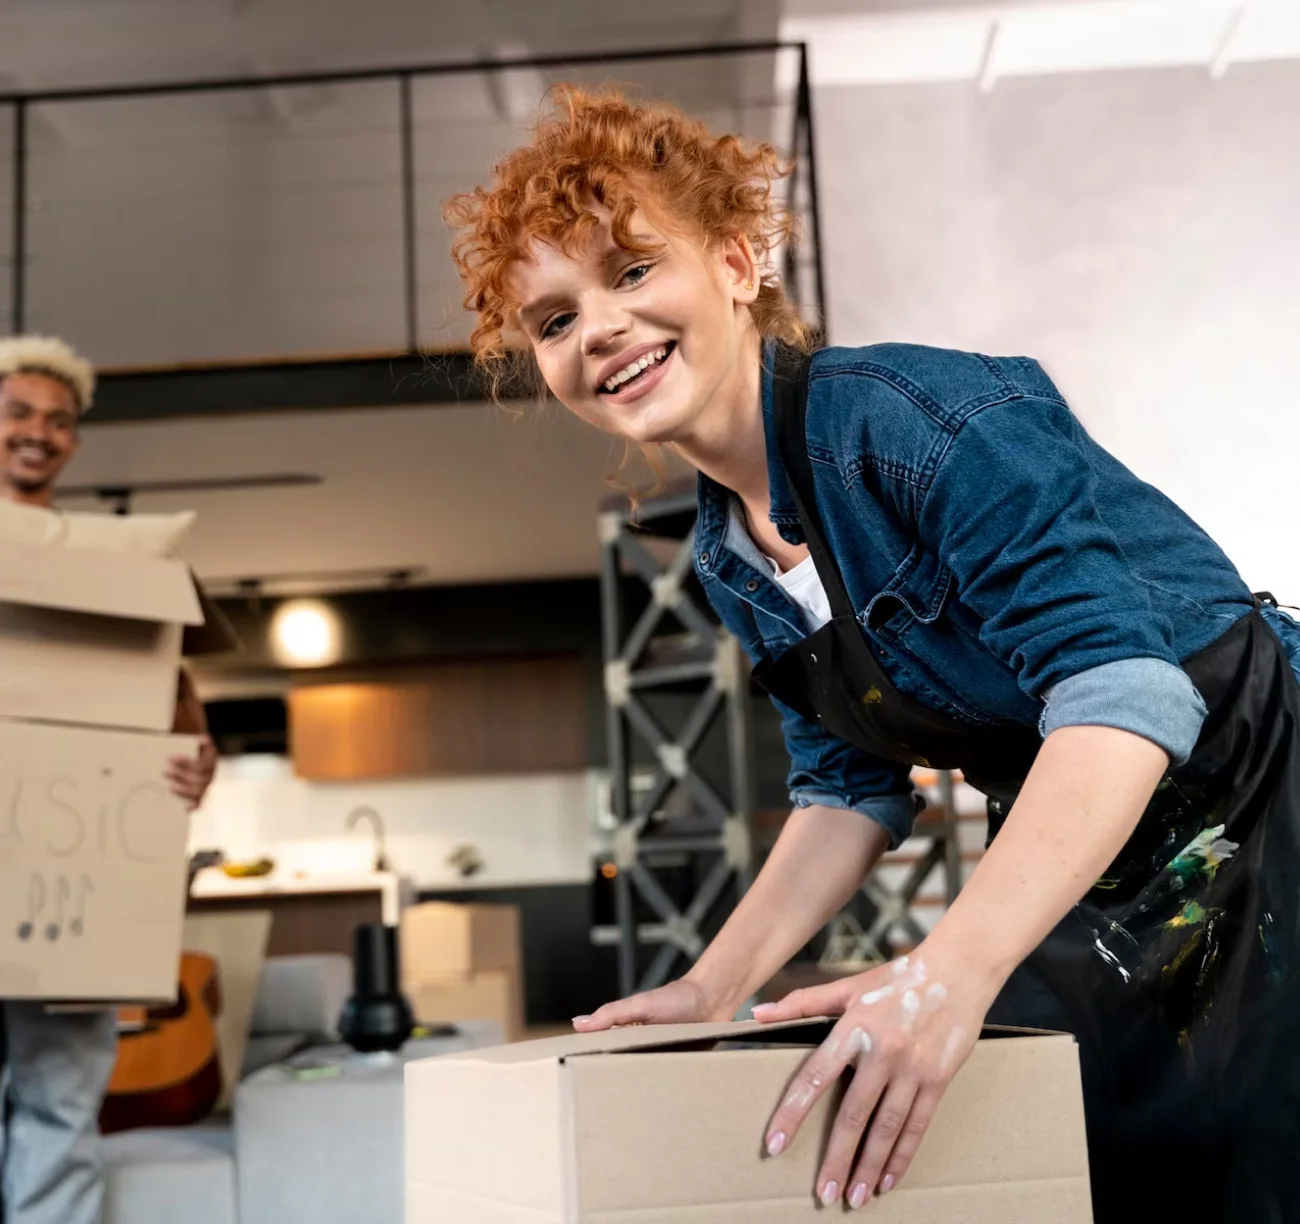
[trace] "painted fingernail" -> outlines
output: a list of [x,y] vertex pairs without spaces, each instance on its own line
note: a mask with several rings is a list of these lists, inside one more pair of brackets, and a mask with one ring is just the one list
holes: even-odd
[[849,1196],[849,1204],[852,1209],[856,1210],[861,1208],[865,1203],[869,1194],[868,1186],[864,1183],[860,1182],[853,1187]]
[[761,1004],[755,1006],[752,1010],[753,1016],[758,1020],[775,1013],[777,1009],[775,1004]]
[[773,1133],[768,1137],[766,1150],[769,1156],[773,1157],[778,1156],[781,1152],[785,1150],[788,1141],[785,1133],[777,1131]]
[[832,1181],[825,1184],[820,1197],[822,1205],[831,1206],[838,1200],[839,1194],[839,1188],[837,1182]]
[[880,1184],[879,1193],[883,1195],[891,1191],[896,1186],[896,1177],[892,1174],[886,1174]]
[[584,1024],[590,1022],[592,1018],[590,1015],[581,1015],[572,1018],[572,1023],[575,1025]]

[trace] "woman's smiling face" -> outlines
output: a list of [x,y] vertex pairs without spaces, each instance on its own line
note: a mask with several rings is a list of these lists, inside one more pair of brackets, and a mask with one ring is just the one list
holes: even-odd
[[549,389],[570,411],[604,431],[641,444],[682,442],[692,437],[702,413],[727,390],[753,326],[746,308],[758,293],[753,252],[743,238],[731,239],[714,249],[655,226],[642,214],[634,216],[629,232],[644,251],[633,252],[615,243],[608,212],[595,208],[599,223],[590,242],[568,252],[538,241],[512,270],[510,282],[520,321]]

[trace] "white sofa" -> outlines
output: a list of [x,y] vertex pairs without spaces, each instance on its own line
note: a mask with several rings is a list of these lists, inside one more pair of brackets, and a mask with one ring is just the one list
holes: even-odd
[[[107,1186],[104,1224],[341,1224],[402,1224],[402,1080],[400,1060],[359,1059],[336,1044],[335,1022],[351,984],[351,963],[343,956],[305,956],[268,959],[260,981],[247,1052],[230,1113],[187,1128],[132,1130],[104,1140]],[[461,1024],[457,1037],[409,1044],[405,1058],[500,1042],[500,1027],[490,1021]],[[285,1070],[285,1064],[326,1063],[323,1078],[303,1078]]]

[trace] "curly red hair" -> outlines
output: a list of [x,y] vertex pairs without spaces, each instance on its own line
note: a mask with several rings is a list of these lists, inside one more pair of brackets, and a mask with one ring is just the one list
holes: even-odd
[[[739,233],[747,237],[760,261],[795,236],[795,219],[773,195],[773,185],[792,168],[769,143],[748,145],[735,135],[714,136],[671,104],[632,102],[620,93],[563,85],[554,88],[528,143],[512,152],[494,167],[492,185],[455,196],[445,204],[444,217],[458,232],[451,251],[467,291],[463,304],[478,316],[470,345],[481,366],[497,369],[507,354],[506,333],[517,324],[506,281],[514,262],[527,258],[529,245],[538,239],[568,251],[589,240],[599,222],[592,203],[609,210],[613,240],[632,252],[643,252],[628,230],[635,211],[645,208],[658,220],[686,228],[707,246]],[[810,334],[775,275],[767,273],[750,311],[761,334],[806,347]]]

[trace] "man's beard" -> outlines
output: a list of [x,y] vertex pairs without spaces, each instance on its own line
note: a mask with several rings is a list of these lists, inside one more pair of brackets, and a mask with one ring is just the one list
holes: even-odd
[[54,482],[53,476],[42,478],[17,476],[7,473],[5,479],[13,488],[26,495],[31,495],[43,493],[50,489]]
[[[23,474],[20,470],[15,472],[11,466],[6,464],[0,477],[13,488],[24,495],[28,496],[45,493],[50,489],[63,466],[59,460],[60,456],[45,449],[45,458],[51,465],[48,474],[39,476]],[[7,449],[11,455],[18,449],[11,445]]]

